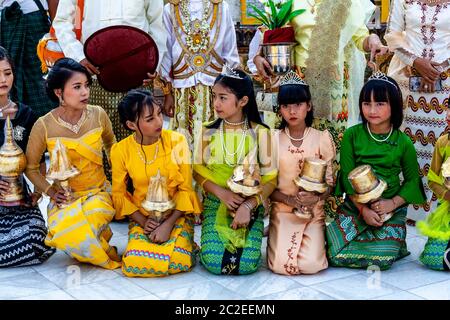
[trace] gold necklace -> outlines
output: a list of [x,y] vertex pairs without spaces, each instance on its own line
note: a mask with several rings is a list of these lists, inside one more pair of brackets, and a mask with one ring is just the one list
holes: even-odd
[[60,115],[58,115],[58,121],[61,125],[65,127],[71,131],[77,134],[80,130],[82,125],[83,125],[85,120],[87,117],[87,111],[85,110],[83,110],[82,114],[79,120],[78,120],[76,124],[72,124],[62,119]]
[[[136,141],[137,140],[133,140],[136,142],[136,146],[137,152],[142,162],[146,165],[150,165],[154,163],[156,161],[159,150],[159,138],[157,142],[156,141],[156,146],[154,156],[152,160],[148,160],[146,161],[140,150]],[[134,138],[136,137],[135,135]],[[145,155],[145,150],[144,153]]]

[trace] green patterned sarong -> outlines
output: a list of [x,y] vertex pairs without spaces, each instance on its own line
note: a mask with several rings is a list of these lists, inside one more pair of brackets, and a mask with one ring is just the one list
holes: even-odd
[[421,255],[419,259],[424,265],[431,269],[435,270],[444,271],[444,270],[449,271],[450,269],[450,241],[433,238],[428,238],[428,240]]
[[394,262],[399,259],[409,255],[406,244],[406,215],[407,211],[406,207],[402,207],[396,210],[394,216],[386,222],[380,227],[373,227],[366,224],[362,217],[358,217],[359,212],[351,202],[348,200],[338,208],[337,217],[326,229],[327,243],[327,253],[330,265],[339,267],[362,268],[366,268],[370,266],[377,266],[382,270],[389,269]]
[[[231,274],[240,275],[253,273],[257,271],[261,261],[261,249],[264,225],[263,220],[264,209],[263,206],[259,206],[253,216],[248,226],[248,231],[245,242],[244,248],[237,248],[236,252],[232,253],[226,249],[216,229],[216,213],[221,203],[219,199],[212,194],[208,194],[204,201],[204,205],[201,240],[200,260],[204,267],[210,272],[216,274]],[[233,219],[229,216],[229,225],[231,225]]]

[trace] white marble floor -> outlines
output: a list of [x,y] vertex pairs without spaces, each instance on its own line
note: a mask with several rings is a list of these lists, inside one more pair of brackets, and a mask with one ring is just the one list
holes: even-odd
[[[420,264],[418,257],[426,241],[424,237],[419,236],[414,228],[408,227],[407,242],[411,255],[397,262],[390,270],[381,272],[370,270],[361,270],[338,268],[330,268],[316,275],[282,276],[270,272],[264,261],[257,273],[246,276],[217,276],[209,273],[198,263],[191,272],[163,278],[125,278],[119,269],[112,271],[78,263],[60,250],[43,264],[38,266],[6,269],[0,269],[0,299],[50,300],[95,299],[147,299],[151,300],[166,299],[184,300],[189,299],[223,299],[230,300],[243,299],[274,300],[282,299],[287,300],[373,299],[406,300],[439,299],[450,300],[450,273],[429,270]],[[128,223],[112,222],[114,235],[111,242],[118,247],[120,254],[124,251],[127,241]],[[199,243],[201,229],[199,225],[195,229],[195,240]],[[263,244],[263,256],[265,256],[266,237]]]

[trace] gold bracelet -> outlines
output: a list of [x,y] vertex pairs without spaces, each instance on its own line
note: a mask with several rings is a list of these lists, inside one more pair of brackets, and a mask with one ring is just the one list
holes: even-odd
[[259,195],[256,195],[252,197],[255,198],[255,199],[257,203],[256,207],[257,206],[261,205],[263,201],[262,201],[260,193]]
[[204,189],[203,185],[209,180],[205,178],[202,179],[204,180],[200,183],[200,187]]
[[48,195],[48,191],[53,187],[53,184],[51,184],[41,193],[44,194],[46,196],[51,197]]

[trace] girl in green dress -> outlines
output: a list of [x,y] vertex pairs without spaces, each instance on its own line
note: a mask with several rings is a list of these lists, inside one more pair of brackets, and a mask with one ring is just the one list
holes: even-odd
[[[215,274],[248,274],[257,271],[261,261],[261,248],[263,233],[263,219],[264,209],[262,204],[275,188],[277,181],[277,171],[272,151],[271,136],[270,132],[262,122],[258,113],[252,81],[243,71],[226,68],[217,78],[213,87],[213,105],[218,118],[210,123],[205,124],[194,155],[194,177],[204,191],[204,205],[201,241],[200,261],[207,270]],[[260,170],[262,191],[260,195],[248,197],[232,192],[227,185],[227,180],[231,177],[236,166],[242,164],[246,155],[255,149]]]
[[[346,194],[345,202],[337,209],[338,216],[327,228],[326,232],[328,245],[327,251],[329,262],[332,266],[363,268],[375,266],[382,270],[390,269],[393,262],[409,254],[406,244],[406,210],[408,204],[422,204],[426,200],[419,173],[416,152],[411,140],[399,128],[403,120],[402,97],[398,84],[391,78],[376,72],[363,87],[360,93],[359,104],[362,123],[354,126],[345,131],[341,146],[341,165],[336,188],[336,195]],[[388,184],[380,199],[370,204],[358,203],[353,196],[355,193],[348,179],[349,173],[355,168],[362,165],[370,165],[376,175]],[[391,218],[383,223],[383,215],[394,212]]]

